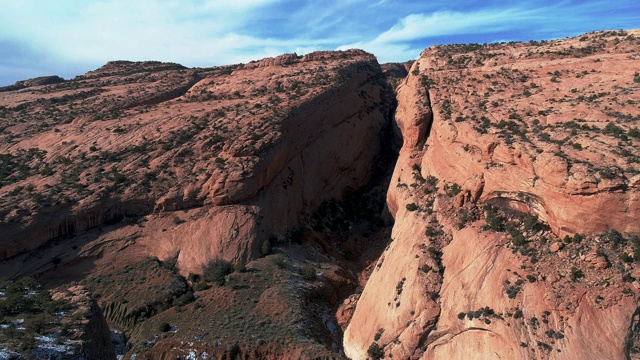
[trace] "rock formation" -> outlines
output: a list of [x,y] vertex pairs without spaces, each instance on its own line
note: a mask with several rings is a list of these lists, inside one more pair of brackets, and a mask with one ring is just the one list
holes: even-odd
[[[333,318],[332,309],[358,285],[351,268],[339,264],[337,258],[344,260],[338,241],[321,233],[327,222],[317,210],[334,205],[369,182],[383,155],[383,140],[390,138],[394,97],[376,58],[360,50],[341,52],[322,51],[302,56],[286,55],[249,64],[190,70],[174,63],[115,61],[73,80],[0,93],[0,116],[3,120],[0,179],[0,272],[9,276],[36,275],[50,287],[79,281],[99,304],[109,325],[127,334],[127,357],[147,358],[200,356],[267,358],[339,358],[341,331]],[[221,258],[243,269],[216,281],[203,279],[205,264]],[[344,219],[381,213],[382,201],[362,201]],[[380,245],[371,245],[372,220],[362,226],[370,235],[349,243],[373,257]],[[346,228],[347,220],[327,226]],[[349,261],[358,263],[359,249]],[[300,250],[291,243],[306,243]]]
[[12,85],[0,87],[0,92],[7,91],[13,91],[35,86],[54,84],[60,83],[65,81],[64,79],[58,76],[44,76],[26,80],[22,81],[18,81]]
[[373,55],[357,50],[282,55],[245,64],[193,69],[172,63],[116,61],[71,80],[50,77],[28,80],[0,90],[0,273],[13,278],[34,274],[50,288],[76,283],[67,294],[97,313],[96,345],[108,347],[102,318],[127,336],[126,358],[220,358],[275,359],[301,358],[488,359],[637,359],[639,350],[640,240],[640,129],[638,56],[640,31],[603,31],[555,41],[437,46],[426,49],[415,62],[380,66]]
[[388,208],[396,220],[390,243],[366,284],[344,337],[345,354],[352,359],[365,359],[378,345],[389,357],[405,359],[531,358],[544,359],[628,358],[637,334],[639,286],[630,254],[640,246],[639,207],[638,148],[640,144],[637,71],[638,31],[592,33],[576,38],[548,42],[437,46],[425,50],[414,64],[407,79],[399,86],[396,120],[404,142],[387,195]]
[[[176,64],[112,62],[99,69],[65,83],[3,93],[1,101],[4,124],[2,154],[9,166],[2,172],[2,184],[0,257],[7,258],[38,247],[48,240],[73,235],[111,222],[150,215],[136,243],[149,255],[164,259],[178,255],[178,266],[184,274],[198,270],[214,256],[236,261],[257,257],[262,243],[271,237],[284,237],[325,200],[340,197],[345,190],[358,188],[368,180],[374,160],[380,152],[380,139],[389,122],[391,99],[379,66],[372,55],[355,50],[344,52],[318,52],[301,57],[286,55],[249,65],[190,70]],[[184,222],[182,211],[191,211],[187,223],[165,232],[167,221]],[[23,114],[42,109],[34,120],[25,122]]]
[[79,319],[69,325],[80,329],[73,335],[74,339],[79,340],[79,347],[73,351],[77,356],[89,359],[115,359],[116,355],[114,347],[111,341],[111,333],[109,328],[100,308],[95,301],[85,289],[80,286],[75,286],[60,292],[56,293],[51,297],[55,300],[63,300],[73,304],[74,308],[72,315],[74,319]]

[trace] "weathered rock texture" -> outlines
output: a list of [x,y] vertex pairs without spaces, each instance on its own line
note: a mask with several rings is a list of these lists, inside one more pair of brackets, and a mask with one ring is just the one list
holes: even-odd
[[324,200],[340,197],[345,190],[358,188],[368,180],[374,160],[380,152],[380,140],[390,121],[391,97],[375,57],[359,50],[341,52],[315,52],[302,57],[292,54],[243,65],[204,69],[187,69],[177,64],[114,62],[70,81],[52,85],[32,86],[24,90],[3,92],[0,96],[0,115],[3,119],[0,151],[4,165],[0,179],[0,258],[7,258],[36,248],[49,240],[69,236],[123,219],[147,216],[144,228],[134,235],[137,253],[166,259],[176,256],[181,272],[199,271],[204,263],[218,256],[234,262],[258,256],[263,240],[286,236]]
[[19,81],[12,85],[0,87],[0,92],[7,91],[11,91],[18,90],[34,86],[54,84],[60,83],[65,81],[64,79],[58,76],[43,76],[27,80]]
[[77,344],[76,348],[72,351],[74,355],[67,358],[79,358],[107,360],[117,359],[114,347],[111,341],[111,333],[109,328],[100,308],[95,301],[85,289],[80,286],[75,286],[57,293],[51,297],[55,300],[64,300],[75,306],[71,316],[72,320],[66,325],[74,329],[72,338]]
[[627,359],[637,351],[638,293],[637,266],[629,254],[639,256],[640,214],[639,154],[640,78],[638,71],[639,31],[590,33],[581,37],[548,42],[439,46],[426,49],[413,66],[407,79],[399,87],[396,120],[404,142],[387,196],[387,206],[396,220],[390,243],[368,280],[344,337],[345,354],[352,359],[364,359],[374,341],[395,359],[597,359]]

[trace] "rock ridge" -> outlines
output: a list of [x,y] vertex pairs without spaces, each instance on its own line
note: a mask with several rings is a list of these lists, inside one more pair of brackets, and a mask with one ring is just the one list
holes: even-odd
[[[516,358],[531,359],[635,358],[638,350],[637,301],[639,290],[637,263],[629,254],[640,254],[638,222],[633,220],[640,214],[635,161],[638,157],[638,88],[632,54],[638,51],[638,30],[597,32],[562,40],[542,42],[437,46],[425,49],[397,90],[396,124],[403,141],[387,196],[387,207],[396,220],[389,244],[366,283],[344,335],[345,354],[351,359],[364,359],[375,344],[389,357],[420,359]],[[598,333],[599,342],[592,341],[592,333]],[[615,70],[603,64],[616,62]]]

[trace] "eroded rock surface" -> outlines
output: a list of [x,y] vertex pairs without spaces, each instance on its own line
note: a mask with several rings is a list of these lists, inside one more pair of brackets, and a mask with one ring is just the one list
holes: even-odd
[[640,255],[638,166],[640,81],[637,71],[638,31],[592,33],[576,38],[548,42],[438,46],[426,49],[415,63],[407,79],[399,86],[396,120],[404,142],[387,195],[387,206],[396,220],[391,241],[366,284],[344,337],[345,354],[352,359],[365,359],[380,347],[388,357],[404,359],[581,359],[594,358],[627,359],[637,353],[638,292],[637,264],[630,254]]
[[8,258],[36,248],[52,239],[72,236],[122,219],[146,216],[146,226],[135,235],[138,250],[162,260],[178,255],[178,266],[185,275],[200,268],[214,256],[233,261],[246,260],[258,256],[264,239],[285,236],[325,200],[341,197],[345,190],[357,188],[367,182],[384,132],[390,121],[392,96],[374,56],[355,50],[343,52],[318,52],[299,57],[294,54],[243,65],[204,69],[188,69],[179,65],[154,62],[134,63],[117,60],[73,80],[51,85],[32,86],[23,90],[3,92],[0,96],[0,111],[3,121],[2,146],[3,163],[0,204],[0,258]]
[[[300,56],[288,54],[247,64],[194,70],[172,63],[115,61],[75,79],[53,84],[28,82],[29,87],[0,92],[0,157],[0,231],[0,273],[7,276],[37,275],[49,288],[79,282],[101,308],[108,324],[126,335],[125,358],[151,359],[171,357],[278,359],[289,358],[340,358],[342,329],[333,314],[334,308],[360,284],[354,272],[376,260],[389,233],[381,218],[386,184],[377,184],[389,175],[379,161],[388,155],[382,151],[391,134],[391,119],[396,100],[384,74],[374,56],[358,50],[339,52],[322,51]],[[226,259],[236,272],[213,279],[205,275],[205,265],[213,260]],[[376,172],[378,179],[371,194],[360,191]]]

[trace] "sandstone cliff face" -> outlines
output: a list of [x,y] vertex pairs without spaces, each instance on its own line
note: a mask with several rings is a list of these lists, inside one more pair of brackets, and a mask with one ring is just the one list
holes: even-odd
[[[178,266],[182,272],[199,271],[204,263],[215,256],[235,261],[258,256],[261,243],[270,237],[285,237],[324,200],[341,196],[345,190],[357,188],[368,180],[374,160],[380,151],[380,139],[390,119],[391,102],[380,67],[372,55],[356,50],[344,52],[317,52],[302,57],[287,55],[250,64],[207,69],[186,69],[176,64],[112,62],[93,72],[61,84],[32,87],[28,90],[3,92],[0,100],[5,140],[0,151],[10,166],[2,171],[2,184],[0,256],[7,258],[35,248],[51,239],[67,236],[123,219],[148,215],[145,228],[137,235],[136,246],[148,256],[157,256],[162,260],[178,255]],[[38,114],[32,122],[24,119],[31,111]]]
[[408,78],[398,87],[397,125],[404,141],[387,196],[387,206],[396,220],[391,242],[369,278],[344,337],[345,354],[352,359],[365,359],[373,342],[395,358],[448,359],[497,358],[565,359],[626,358],[637,349],[638,271],[629,254],[638,250],[640,191],[638,181],[638,108],[640,79],[637,74],[638,31],[592,33],[579,38],[540,43],[438,46],[425,50],[413,66]]
[[[107,322],[127,335],[126,357],[148,358],[200,356],[262,358],[340,358],[341,332],[332,314],[333,307],[358,285],[355,275],[336,259],[344,260],[335,231],[329,235],[310,230],[315,220],[319,231],[327,226],[315,211],[368,183],[381,155],[383,138],[389,137],[394,98],[382,70],[372,55],[357,50],[342,52],[316,52],[301,57],[290,54],[246,64],[207,69],[188,69],[176,64],[115,61],[75,79],[52,85],[34,85],[24,90],[0,92],[0,113],[3,123],[1,161],[9,166],[0,170],[0,273],[14,277],[37,274],[49,287],[79,281],[101,307]],[[223,285],[196,280],[207,262],[220,257],[249,269],[226,276]],[[370,238],[383,202],[362,200],[348,219],[376,214],[362,223]],[[368,259],[377,257],[384,238],[378,235],[374,246],[368,237],[350,243],[353,249],[350,261],[356,263],[363,246]],[[278,253],[261,259],[261,245],[268,239]],[[345,219],[328,227],[348,228]],[[302,277],[303,269],[316,271],[318,275]],[[171,330],[158,330],[163,323],[171,324]],[[289,245],[302,242],[311,246]]]

